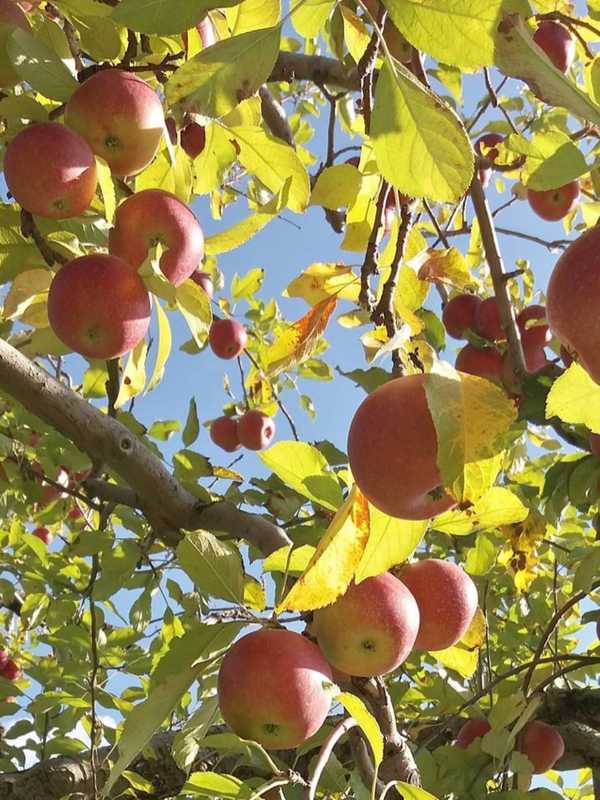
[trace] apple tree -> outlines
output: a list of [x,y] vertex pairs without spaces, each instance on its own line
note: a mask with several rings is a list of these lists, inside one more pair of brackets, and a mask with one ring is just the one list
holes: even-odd
[[[600,81],[598,0],[118,0],[0,0],[0,75],[4,201],[0,207],[0,547],[0,800],[68,800],[195,798],[475,800],[600,799],[599,497],[600,493]],[[253,246],[282,220],[319,220],[315,246],[335,239],[336,258],[285,252],[294,270],[281,297],[253,260]],[[224,263],[232,252],[246,269],[231,276]],[[342,419],[340,399],[354,392],[353,411]],[[220,398],[216,417],[205,412],[208,395]],[[352,352],[352,370],[338,366]]]

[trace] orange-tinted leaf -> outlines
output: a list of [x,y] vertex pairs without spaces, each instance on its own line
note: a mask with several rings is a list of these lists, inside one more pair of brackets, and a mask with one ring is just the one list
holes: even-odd
[[299,363],[312,355],[320,338],[326,327],[338,300],[334,296],[319,303],[300,319],[288,327],[267,350],[265,354],[265,362],[268,375],[273,375]]

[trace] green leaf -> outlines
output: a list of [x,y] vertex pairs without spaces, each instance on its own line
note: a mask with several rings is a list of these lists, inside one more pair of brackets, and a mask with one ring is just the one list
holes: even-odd
[[550,419],[555,416],[567,423],[586,425],[593,433],[600,433],[600,387],[579,364],[573,363],[553,384],[546,401],[546,418]]
[[217,7],[230,7],[238,4],[242,0],[175,0],[121,0],[120,4],[113,12],[112,17],[114,21],[123,26],[142,33],[164,35],[181,33],[195,26],[203,17],[207,11]]
[[216,255],[236,249],[247,242],[276,217],[283,207],[288,204],[289,192],[291,185],[291,176],[283,185],[281,189],[265,204],[259,207],[256,212],[241,220],[229,228],[212,235],[205,240],[205,251],[208,256]]
[[495,528],[504,525],[520,522],[527,517],[529,510],[509,488],[493,486],[470,507],[463,511],[458,510],[446,512],[435,518],[435,529],[454,536],[468,535],[475,531]]
[[341,487],[335,475],[331,472],[324,456],[315,448],[303,442],[283,441],[258,454],[261,461],[289,486],[293,489],[317,504],[330,510],[337,511],[343,503],[343,497]]
[[192,774],[181,790],[183,794],[193,797],[224,798],[240,798],[240,800],[249,800],[254,794],[252,788],[234,776],[220,773],[210,772],[197,772]]
[[470,574],[476,576],[481,576],[487,574],[495,562],[497,555],[497,547],[490,537],[480,533],[478,536],[474,547],[467,550],[467,556],[465,566],[466,571]]
[[395,783],[395,788],[404,800],[437,800],[437,798],[433,795],[421,788],[400,781]]
[[164,374],[165,366],[170,354],[172,345],[172,337],[168,318],[157,298],[154,303],[157,318],[158,340],[156,360],[151,378],[146,389],[146,394],[156,387],[162,380]]
[[353,694],[344,692],[334,698],[341,703],[349,714],[356,720],[368,741],[371,748],[376,769],[379,767],[383,760],[384,746],[384,741],[382,733],[376,719],[367,708],[365,704],[360,698]]
[[146,381],[146,372],[145,365],[147,353],[147,343],[144,338],[129,354],[126,368],[122,375],[120,387],[118,396],[115,402],[115,407],[120,408],[131,399],[139,395],[143,391]]
[[222,40],[203,50],[174,72],[164,87],[167,103],[171,106],[179,103],[184,110],[213,118],[220,118],[237,106],[243,99],[252,96],[269,77],[278,56],[280,44],[280,26],[254,30]]
[[529,189],[542,190],[559,188],[572,181],[589,171],[585,158],[577,146],[566,133],[558,130],[537,132],[529,141],[523,137],[511,135],[508,142],[509,150],[528,156],[521,174],[522,181]]
[[126,770],[122,773],[122,777],[136,790],[147,794],[152,794],[154,790],[151,782],[138,775],[137,773]]
[[167,441],[171,438],[172,434],[181,431],[181,423],[177,420],[157,420],[149,427],[147,435],[152,438],[162,441]]
[[180,565],[193,581],[197,588],[204,594],[224,599],[237,604],[244,604],[244,576],[243,567],[239,551],[218,540],[213,534],[203,531],[188,534],[177,547],[177,555]]
[[573,592],[583,591],[588,592],[597,578],[600,567],[600,547],[595,547],[589,549],[581,563],[577,568],[573,582]]
[[241,279],[236,273],[233,278],[231,284],[231,289],[232,299],[236,302],[242,299],[251,300],[260,289],[263,283],[265,273],[264,269],[256,267],[250,270]]
[[41,40],[18,28],[12,32],[7,44],[7,52],[20,78],[47,98],[61,102],[66,102],[78,87],[79,83],[68,68],[54,51]]
[[167,651],[159,659],[151,675],[151,688],[157,688],[172,675],[177,673],[180,669],[195,666],[199,662],[210,662],[223,652],[238,634],[242,627],[241,623],[222,623],[218,625],[209,625],[195,621],[191,628],[181,636],[173,638],[169,643]]
[[186,447],[190,446],[198,437],[200,430],[199,422],[195,398],[193,396],[190,400],[186,424],[182,436],[183,443]]
[[220,715],[217,696],[204,700],[198,710],[187,720],[182,728],[174,737],[172,747],[173,758],[180,769],[187,773],[194,763],[202,742],[209,730],[218,720]]
[[98,181],[103,198],[106,218],[109,222],[113,222],[116,209],[116,196],[115,189],[110,168],[105,160],[96,155],[96,164],[98,177]]
[[342,164],[340,165],[326,168],[321,172],[313,189],[310,200],[310,205],[316,205],[333,210],[350,205],[354,202],[360,189],[361,181],[361,175],[358,169],[350,164]]
[[275,551],[266,558],[263,563],[263,572],[278,572],[290,574],[300,574],[305,571],[315,552],[315,547],[311,545],[304,545],[295,548],[291,545],[282,547]]
[[448,106],[404,68],[399,65],[395,73],[386,62],[377,82],[372,120],[372,136],[377,163],[382,176],[401,192],[411,197],[424,197],[432,200],[457,202],[469,187],[473,174],[474,158],[470,142],[460,119]]
[[206,341],[212,320],[212,312],[209,299],[205,291],[191,280],[187,280],[176,289],[176,304],[185,319],[197,345],[202,348]]
[[306,38],[314,38],[318,36],[330,15],[334,5],[334,0],[297,0],[292,4],[291,15],[292,21],[295,28],[300,35]]
[[391,517],[369,504],[370,526],[370,535],[363,555],[355,574],[355,581],[359,583],[367,578],[386,572],[390,567],[400,564],[405,561],[412,555],[422,539],[429,525],[429,521],[409,521]]
[[110,551],[103,553],[100,559],[100,576],[93,586],[93,597],[97,600],[109,599],[118,589],[122,588],[135,569],[141,554],[137,542],[127,540],[116,544]]

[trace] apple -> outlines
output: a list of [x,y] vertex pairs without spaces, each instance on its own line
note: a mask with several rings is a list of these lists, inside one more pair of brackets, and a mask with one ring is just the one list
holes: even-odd
[[36,537],[42,541],[45,545],[49,546],[53,539],[53,535],[48,528],[44,527],[39,527],[32,531],[32,535]]
[[14,68],[12,60],[7,51],[7,45],[13,31],[18,28],[26,32],[30,32],[31,28],[28,20],[22,8],[13,0],[0,0],[0,89],[10,89],[22,79]]
[[124,260],[137,270],[143,263],[152,247],[160,244],[163,249],[159,264],[162,272],[173,285],[180,286],[196,269],[204,254],[204,238],[202,230],[193,212],[173,194],[159,189],[146,189],[127,198],[116,211],[115,223],[109,234],[109,250],[111,254]]
[[241,444],[239,438],[238,424],[237,420],[231,417],[221,416],[212,422],[209,429],[209,434],[212,441],[222,449],[228,452],[233,452],[240,448]]
[[492,341],[506,340],[506,335],[502,327],[499,309],[495,295],[484,300],[477,306],[475,314],[474,327],[475,332],[485,339]]
[[0,649],[0,672],[2,671],[8,662],[9,658],[9,655],[7,651],[1,648]]
[[70,348],[88,358],[101,359],[113,359],[130,351],[144,338],[149,326],[151,311],[150,298],[140,277],[122,260],[113,256],[96,253],[74,259],[62,267],[56,274],[50,287],[48,301],[48,315],[50,324],[56,335]]
[[0,671],[0,676],[9,681],[14,682],[18,680],[21,676],[22,672],[16,662],[12,659],[8,658],[5,665]]
[[600,382],[600,330],[598,310],[600,306],[600,226],[595,226],[586,231],[567,247],[558,260],[551,274],[547,289],[546,310],[550,330],[570,353],[577,353],[578,360],[596,382]]
[[84,518],[84,514],[81,509],[77,506],[76,506],[70,510],[67,515],[67,518],[72,521],[76,521]]
[[570,33],[564,26],[556,22],[549,20],[543,20],[538,26],[533,36],[534,42],[543,50],[550,60],[558,70],[566,74],[575,58],[576,50],[575,42]]
[[502,354],[496,349],[492,347],[480,349],[469,343],[461,349],[456,358],[455,367],[458,371],[469,374],[478,376],[493,381],[500,381],[502,376],[503,362]]
[[269,446],[275,434],[275,421],[269,416],[256,409],[252,409],[244,414],[240,419],[238,423],[238,434],[241,445],[250,450],[262,450]]
[[546,321],[546,308],[542,305],[538,304],[534,304],[523,309],[517,316],[516,321],[522,335],[527,331],[528,333],[528,340],[531,346],[535,343],[541,348],[545,347],[550,342],[552,337]]
[[[505,137],[500,134],[491,132],[480,137],[475,143],[474,148],[476,153],[480,156],[485,158],[492,163],[496,160],[499,154],[497,146],[504,142]],[[483,187],[487,187],[491,178],[492,171],[491,167],[481,167],[479,170],[479,179]]]
[[456,746],[465,749],[469,747],[471,743],[477,739],[482,737],[491,730],[491,725],[485,718],[472,718],[465,722],[457,734],[455,741]]
[[14,198],[25,210],[43,217],[54,219],[64,219],[81,214],[88,208],[94,197],[97,185],[96,161],[90,147],[77,133],[58,123],[36,123],[25,128],[17,134],[7,147],[4,162],[4,170],[7,187]]
[[448,334],[452,337],[458,339],[464,338],[467,331],[473,328],[477,309],[481,302],[480,298],[473,294],[461,293],[450,299],[443,308],[442,317],[443,323]]
[[406,519],[427,519],[452,507],[455,501],[444,492],[437,463],[437,436],[428,405],[424,387],[425,374],[399,377],[383,385],[367,396],[355,413],[348,435],[348,453],[350,466],[355,480],[362,493],[379,509],[390,516]]
[[241,354],[245,348],[247,341],[247,332],[245,326],[233,319],[214,319],[211,325],[208,338],[210,346],[213,351],[219,358],[226,359],[231,359],[235,358]]
[[180,138],[181,146],[190,158],[194,159],[203,152],[206,142],[206,136],[205,127],[193,121],[190,122],[182,129]]
[[579,182],[575,180],[559,188],[547,190],[537,190],[527,189],[527,195],[528,201],[533,211],[542,219],[548,221],[557,221],[565,217],[576,207],[580,194]]
[[560,356],[566,368],[568,368],[576,359],[576,355],[571,353],[564,345],[561,345],[559,350]]
[[216,29],[208,13],[206,14],[196,26],[199,33],[203,49],[210,47],[217,42],[218,38]]
[[589,444],[591,451],[596,458],[600,459],[600,434],[590,433],[589,438]]
[[281,629],[264,628],[238,639],[224,657],[218,674],[218,696],[221,713],[226,723],[242,738],[256,741],[270,750],[296,748],[318,731],[328,714],[331,700],[327,685],[332,683],[331,669],[317,646],[307,638],[297,633]]
[[345,163],[353,166],[357,168],[358,170],[360,163],[360,156],[353,156],[355,157],[348,158],[345,162]]
[[105,159],[116,176],[128,176],[138,174],[152,161],[158,149],[164,129],[164,116],[161,102],[155,91],[144,81],[135,74],[114,68],[100,70],[86,80],[74,93],[66,104],[65,113],[65,122],[86,140],[95,154]]
[[[397,210],[394,190],[390,188],[386,198],[384,209],[384,235],[388,235],[391,231],[394,221],[397,215]],[[399,204],[402,205],[410,202],[410,198],[406,194],[399,193],[398,199]]]
[[533,766],[533,774],[542,774],[552,768],[559,759],[563,756],[565,748],[563,739],[559,732],[552,726],[539,720],[534,720],[526,725],[518,738],[518,750],[526,756]]
[[478,605],[478,595],[476,586],[467,573],[452,562],[435,559],[425,559],[409,565],[402,570],[400,579],[414,595],[420,614],[420,623],[419,630],[415,643],[417,649],[434,651],[448,648],[460,641],[472,622]]
[[204,272],[197,268],[190,277],[192,281],[193,281],[203,289],[207,295],[209,299],[212,299],[214,292],[214,286],[211,277],[208,273]]
[[416,601],[409,590],[399,580],[388,572],[366,579],[358,584],[352,583],[344,595],[330,605],[315,611],[313,615],[313,629],[320,647],[328,662],[336,669],[351,675],[366,677],[385,674],[395,669],[406,660],[412,650],[419,627],[419,612]]

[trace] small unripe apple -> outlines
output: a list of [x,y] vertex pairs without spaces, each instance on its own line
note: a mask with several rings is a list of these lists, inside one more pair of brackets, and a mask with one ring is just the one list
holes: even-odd
[[533,211],[542,219],[548,221],[557,221],[565,217],[576,207],[580,194],[579,182],[576,180],[558,188],[549,190],[537,190],[527,189],[527,195],[528,201]]
[[206,136],[205,127],[196,122],[192,121],[182,129],[180,138],[181,146],[190,158],[194,159],[203,152],[206,142]]
[[563,756],[565,748],[563,739],[559,732],[552,726],[539,720],[534,720],[526,725],[518,739],[518,750],[526,756],[532,764],[534,774],[541,774],[551,769],[558,760]]
[[219,447],[227,452],[233,452],[241,447],[239,436],[239,430],[238,421],[232,417],[222,416],[212,422],[209,429],[209,434],[212,441]]
[[477,334],[490,341],[498,341],[506,339],[506,335],[502,327],[499,309],[495,295],[482,301],[477,307],[475,315],[474,328]]
[[463,293],[452,297],[444,307],[442,314],[442,320],[446,330],[451,337],[458,339],[462,339],[468,330],[473,328],[477,309],[481,302],[480,298],[472,294]]
[[[494,163],[499,154],[497,146],[504,141],[504,136],[494,132],[482,135],[475,143],[474,148],[477,154],[487,159]],[[481,167],[479,171],[479,179],[483,187],[487,187],[491,178],[492,171],[491,167]]]
[[502,377],[503,359],[502,355],[497,349],[490,347],[480,349],[469,343],[461,349],[456,358],[455,367],[458,371],[477,376],[493,381],[500,381]]
[[49,546],[53,539],[53,535],[48,528],[44,527],[39,527],[32,531],[32,535],[36,537],[42,541],[45,545]]
[[212,299],[214,292],[214,286],[211,278],[209,274],[198,269],[197,269],[191,274],[190,278],[205,291],[209,299]]
[[550,60],[558,70],[566,74],[575,58],[576,50],[575,42],[569,31],[562,25],[554,21],[548,20],[543,20],[539,25],[533,36],[533,40],[546,54]]
[[445,649],[454,645],[462,638],[472,621],[478,606],[478,595],[476,586],[467,573],[452,562],[435,559],[425,559],[404,567],[400,575],[400,579],[412,593],[419,609],[420,617],[419,631],[415,643],[415,648],[432,651]]
[[0,675],[7,680],[13,682],[17,681],[21,676],[22,672],[18,665],[13,659],[9,658],[6,663],[4,667],[0,671]]
[[539,304],[534,304],[527,307],[520,312],[516,317],[517,324],[522,334],[528,331],[528,341],[531,347],[535,342],[538,347],[544,348],[550,342],[552,337],[546,321],[546,307]]
[[209,333],[209,343],[212,350],[219,358],[226,359],[231,359],[235,358],[241,354],[245,348],[247,341],[247,332],[245,326],[233,319],[215,319],[212,323]]
[[358,584],[352,583],[344,595],[330,605],[315,611],[313,629],[321,649],[330,664],[337,669],[350,675],[366,677],[385,674],[395,669],[406,660],[412,650],[419,627],[419,611],[415,599],[403,583],[388,572],[365,580]]
[[331,702],[328,685],[332,683],[331,669],[317,646],[307,638],[297,633],[282,629],[264,628],[238,639],[229,650],[222,661],[218,678],[218,694],[220,710],[225,721],[240,737],[258,742],[267,749],[295,749],[318,731],[328,714]]
[[256,408],[245,413],[240,419],[238,423],[238,434],[241,445],[250,450],[262,450],[269,446],[275,434],[275,422],[271,417],[263,413]]
[[457,734],[455,741],[456,746],[465,749],[469,747],[471,743],[477,739],[482,737],[491,730],[491,726],[487,719],[483,718],[474,718],[466,721]]

